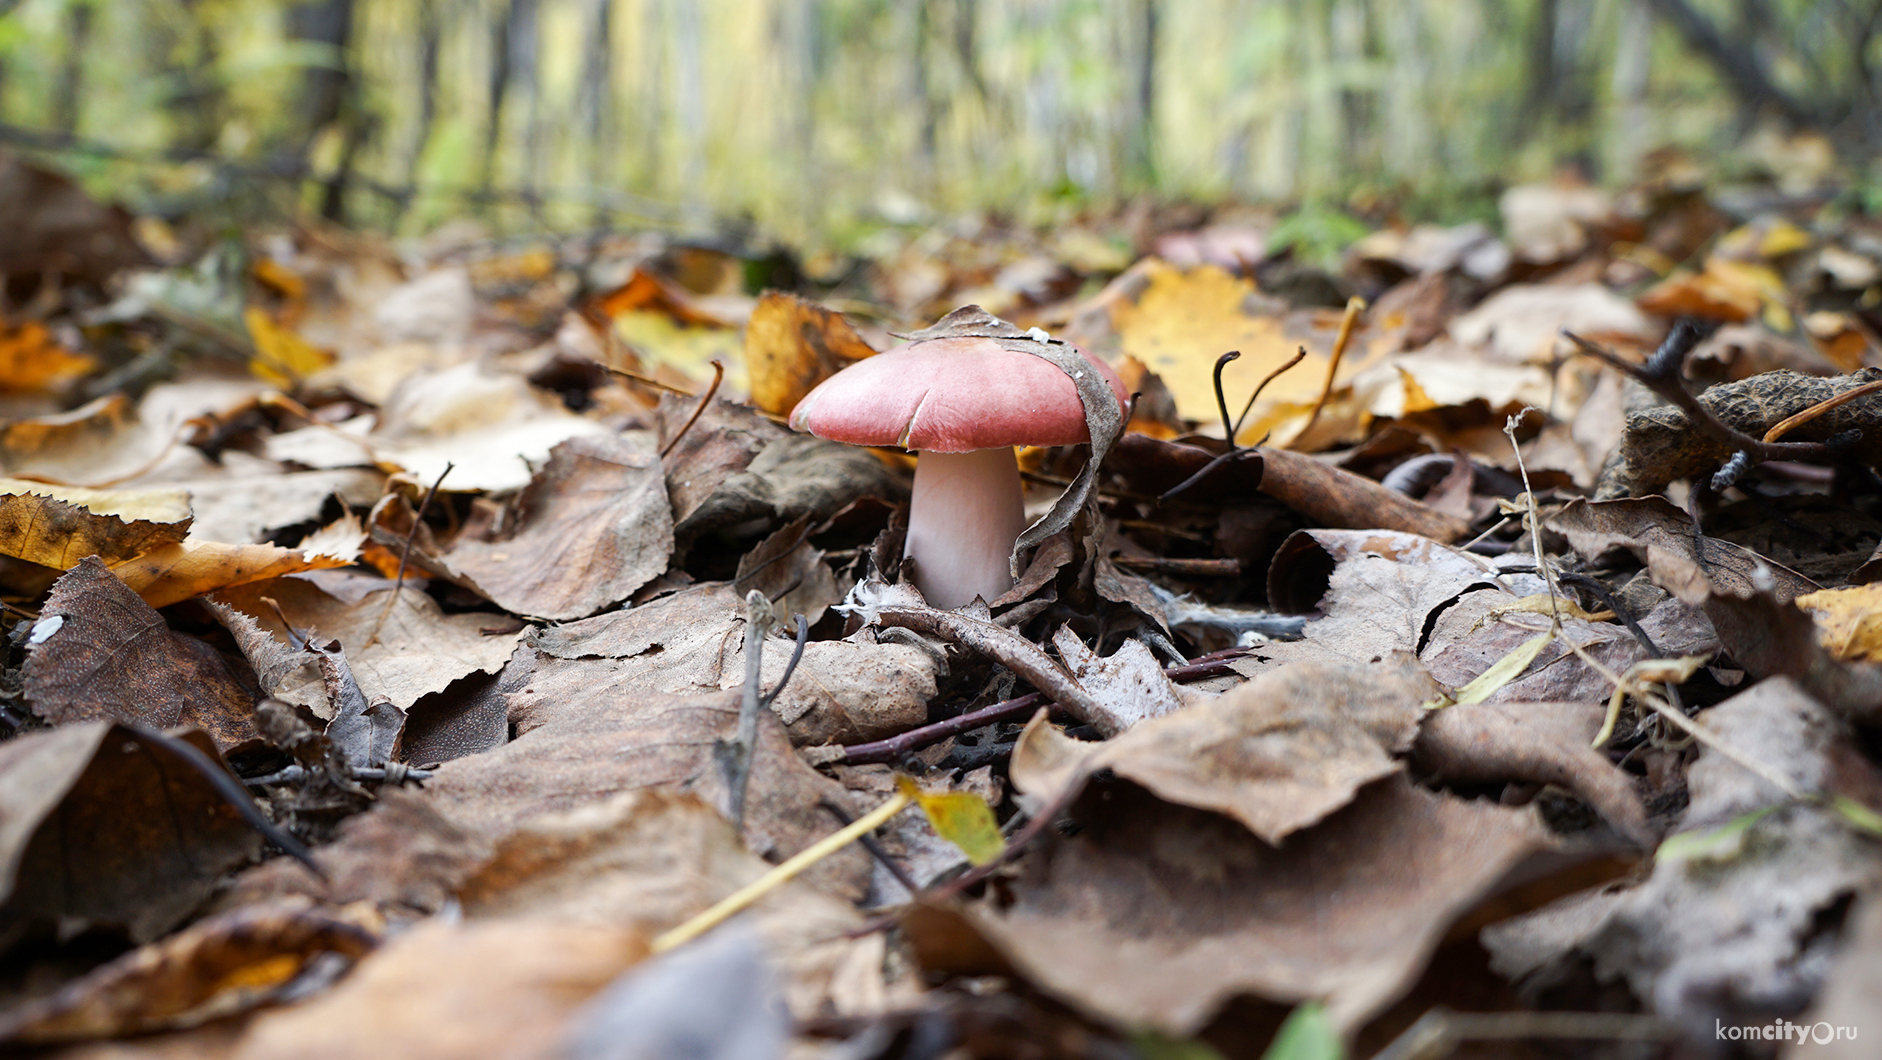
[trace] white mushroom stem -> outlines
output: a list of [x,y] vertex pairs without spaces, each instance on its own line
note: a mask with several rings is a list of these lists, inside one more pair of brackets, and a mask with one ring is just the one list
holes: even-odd
[[923,452],[918,455],[912,493],[905,554],[916,561],[914,581],[930,606],[951,610],[971,602],[977,595],[990,602],[1013,586],[1008,559],[1015,541],[1025,527],[1022,489],[1013,448],[1005,447],[958,453]]

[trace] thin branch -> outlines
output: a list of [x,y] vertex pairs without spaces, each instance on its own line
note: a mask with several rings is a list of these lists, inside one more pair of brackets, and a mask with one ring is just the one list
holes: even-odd
[[404,576],[417,534],[422,524],[423,517],[445,478],[454,467],[454,463],[449,462],[424,495],[414,515],[412,525],[401,550],[399,564],[396,570],[393,587],[387,603],[378,616],[367,639],[361,649],[374,645],[385,620],[392,613],[402,590]]
[[673,437],[661,450],[659,455],[664,459],[695,424],[713,398],[723,379],[725,370],[723,363],[716,359],[711,362],[714,372],[714,379],[703,394],[697,407]]

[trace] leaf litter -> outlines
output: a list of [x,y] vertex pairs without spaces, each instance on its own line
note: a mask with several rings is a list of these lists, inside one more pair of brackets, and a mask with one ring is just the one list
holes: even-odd
[[[1382,226],[1328,272],[1269,253],[1264,225],[1139,217],[1134,258],[1075,224],[1045,238],[1001,227],[913,244],[796,291],[738,291],[745,249],[635,238],[411,252],[292,230],[245,254],[251,268],[159,267],[102,236],[81,286],[0,320],[0,569],[8,615],[0,742],[0,1041],[69,1044],[72,1056],[592,1056],[706,1040],[726,1055],[920,1056],[895,1042],[948,1041],[957,1055],[1229,1055],[1311,1041],[1356,1056],[1476,1035],[1487,1004],[1516,1039],[1581,1035],[1586,1056],[1722,1055],[1714,1026],[1860,1018],[1873,993],[1882,823],[1875,595],[1874,322],[1861,293],[1882,271],[1860,226],[1773,202],[1743,216],[1541,184],[1505,195],[1503,229]],[[937,327],[1059,357],[1069,342],[1113,362],[1138,396],[1129,425],[1093,420],[1100,446],[1022,451],[1029,521],[1009,593],[949,612],[898,579],[909,458],[793,434],[779,422],[816,382]],[[22,184],[104,234],[121,218],[30,166]],[[162,335],[167,380],[152,386],[124,368]],[[1642,234],[1689,270],[1655,272],[1619,233]],[[700,915],[735,894],[745,910],[712,927]]]

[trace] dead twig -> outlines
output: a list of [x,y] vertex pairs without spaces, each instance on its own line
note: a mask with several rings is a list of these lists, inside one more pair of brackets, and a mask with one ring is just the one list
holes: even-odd
[[1583,352],[1628,375],[1683,412],[1693,427],[1741,456],[1722,484],[1715,480],[1714,489],[1723,489],[1750,465],[1770,461],[1812,461],[1833,457],[1856,440],[1849,431],[1822,442],[1785,442],[1755,438],[1723,422],[1688,390],[1680,373],[1681,364],[1701,337],[1699,330],[1690,320],[1677,323],[1659,348],[1642,366],[1633,364],[1566,329],[1561,332]]
[[736,828],[742,828],[744,806],[756,746],[759,717],[786,688],[801,658],[807,641],[808,626],[804,615],[794,615],[796,630],[794,651],[776,685],[769,693],[762,693],[762,659],[763,643],[774,617],[770,602],[763,592],[752,590],[746,595],[747,625],[744,648],[746,667],[737,732],[732,743],[720,742],[714,750],[725,773],[729,791],[729,816]]
[[390,596],[375,622],[361,649],[370,647],[375,643],[384,622],[392,612],[402,591],[404,574],[407,568],[409,557],[425,514],[445,478],[454,467],[454,463],[449,462],[424,495],[414,515],[412,525],[403,545]]
[[[1319,418],[1334,389],[1337,373],[1350,340],[1359,314],[1365,309],[1367,304],[1363,298],[1352,296],[1347,303],[1331,354],[1324,384],[1305,424],[1295,436],[1296,440],[1306,437]],[[1302,357],[1306,353],[1303,346]]]
[[723,379],[725,369],[723,363],[716,359],[711,362],[714,372],[714,379],[703,394],[697,407],[676,433],[661,450],[659,455],[664,459],[695,424],[713,398]]

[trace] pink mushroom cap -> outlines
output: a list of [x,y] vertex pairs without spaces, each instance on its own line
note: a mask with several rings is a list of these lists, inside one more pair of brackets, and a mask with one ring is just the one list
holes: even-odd
[[[813,389],[792,411],[790,427],[832,440],[861,445],[897,446],[911,450],[953,453],[1018,445],[1070,445],[1090,442],[1089,431],[1075,383],[1063,370],[1041,357],[1009,351],[989,338],[942,338],[914,342],[853,364]],[[1076,350],[1108,384],[1122,407],[1128,399],[1122,381],[1109,367],[1082,350]]]

